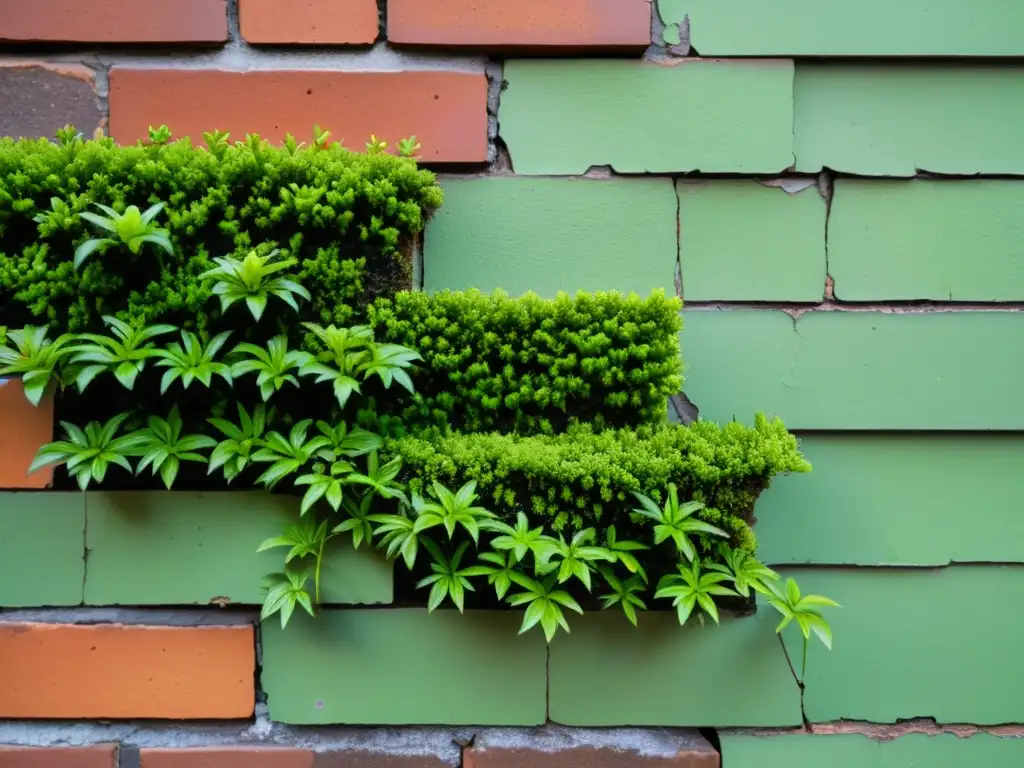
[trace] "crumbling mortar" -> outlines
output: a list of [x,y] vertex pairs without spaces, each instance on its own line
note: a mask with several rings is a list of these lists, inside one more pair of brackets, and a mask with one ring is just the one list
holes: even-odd
[[387,41],[387,28],[388,18],[387,14],[388,8],[388,0],[377,0],[378,12],[378,33],[375,41]]
[[503,65],[501,61],[491,60],[485,64],[485,72],[487,79],[488,144],[488,160],[489,170],[493,170],[497,166],[501,165],[501,170],[512,173],[511,160],[504,142],[499,140],[499,119],[501,96],[508,84],[504,77]]
[[238,0],[227,0],[227,15],[228,33],[229,43],[242,44],[242,40],[240,28],[240,18],[238,4]]
[[660,63],[665,63],[670,60],[688,57],[698,57],[699,55],[691,46],[690,22],[689,16],[685,15],[683,21],[678,23],[680,40],[679,44],[671,45],[665,44],[664,33],[668,25],[660,16],[657,0],[651,0],[651,31],[650,44],[643,56],[644,60]]
[[676,203],[676,255],[674,275],[674,284],[676,295],[680,300],[685,300],[681,258],[682,227],[681,218],[681,199],[678,181],[673,180],[673,191],[675,195]]
[[835,301],[835,284],[830,272],[829,255],[829,231],[831,212],[834,195],[834,180],[830,172],[824,169],[818,177],[817,188],[825,203],[825,223],[824,238],[825,260],[825,283],[823,296],[825,301]]
[[[985,726],[969,724],[938,724],[934,718],[914,718],[888,723],[876,723],[864,721],[835,721],[810,724],[815,735],[835,735],[846,734],[863,735],[879,742],[890,742],[908,734],[920,734],[932,736],[948,734],[963,738],[984,734],[1005,738],[1024,738],[1024,724],[1008,724]],[[720,735],[738,735],[762,737],[767,738],[777,736],[795,735],[807,732],[802,728],[738,728],[719,730]]]

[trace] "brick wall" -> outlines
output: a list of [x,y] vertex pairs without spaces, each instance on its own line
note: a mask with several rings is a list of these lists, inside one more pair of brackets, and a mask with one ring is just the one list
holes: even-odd
[[[757,506],[764,559],[844,604],[834,615],[835,651],[812,647],[806,690],[798,689],[766,616],[680,631],[671,616],[646,615],[639,633],[603,615],[586,616],[547,650],[537,635],[518,638],[506,614],[462,616],[393,609],[392,571],[370,554],[333,557],[324,598],[334,606],[319,623],[258,630],[254,609],[267,560],[251,551],[283,511],[264,495],[0,494],[0,745],[0,768],[358,767],[671,766],[893,768],[1024,764],[1024,669],[1017,650],[1024,627],[1024,529],[1018,509],[1024,491],[1020,346],[1024,330],[1024,5],[1000,0],[818,0],[656,0],[379,0],[0,0],[0,136],[48,136],[68,122],[130,143],[163,122],[179,137],[209,129],[307,137],[316,122],[357,148],[371,132],[391,140],[416,134],[425,161],[440,170],[447,201],[428,228],[423,251],[423,286],[530,291],[667,288],[685,297],[687,393],[707,419],[724,420],[768,410],[799,432],[814,473],[779,480]],[[627,730],[623,726],[715,729],[715,747],[694,731]],[[442,647],[458,665],[412,663]],[[564,730],[551,726],[614,727],[614,731]]]

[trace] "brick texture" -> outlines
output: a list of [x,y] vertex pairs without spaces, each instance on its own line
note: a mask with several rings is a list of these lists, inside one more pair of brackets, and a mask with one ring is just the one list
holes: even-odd
[[344,140],[347,146],[361,151],[371,132],[395,145],[399,139],[415,134],[422,146],[420,158],[428,162],[483,162],[488,158],[487,82],[484,74],[438,71],[377,72],[285,71],[234,72],[219,70],[175,70],[118,68],[110,72],[111,135],[120,142],[131,142],[146,136],[150,125],[168,124],[176,137],[188,136],[200,142],[202,132],[215,129],[230,132],[233,138],[240,139],[247,133],[257,133],[271,141],[281,141],[288,132],[307,141],[315,123],[332,132],[332,139]]
[[557,47],[570,48],[643,49],[650,43],[650,0],[561,0],[555,4],[547,0],[430,0],[388,0],[388,39],[395,44],[476,47],[529,48]]
[[0,4],[0,41],[31,42],[153,43],[160,42],[222,42],[228,38],[226,0],[93,0],[87,3],[80,0],[35,0],[31,3],[3,0]]
[[[47,63],[23,61],[0,62],[0,104],[5,105],[0,111],[0,137],[52,137],[59,128],[71,123],[88,136],[103,123],[103,115],[97,95],[92,71],[81,65]],[[8,108],[8,105],[17,105],[16,109]]]
[[466,749],[463,754],[463,768],[575,768],[579,767],[594,768],[719,768],[720,762],[719,755],[709,743],[701,738],[689,748],[672,755],[650,755],[605,748],[581,747],[555,751],[541,751],[534,749]]
[[309,768],[313,767],[314,755],[310,750],[267,747],[219,747],[213,748],[169,749],[141,749],[141,768]]
[[41,469],[29,475],[28,470],[39,448],[53,439],[54,405],[52,394],[44,397],[38,406],[34,406],[26,399],[19,379],[0,379],[0,422],[4,426],[0,433],[0,489],[13,489],[24,488],[39,489],[48,487],[52,483],[53,467]]
[[0,768],[117,768],[116,746],[111,745],[75,748],[65,747],[38,748],[34,747],[0,746]]
[[277,0],[239,0],[239,18],[242,37],[250,43],[281,44],[371,44],[376,40],[379,30],[379,18],[376,0],[296,0],[292,2]]
[[0,658],[4,658],[5,678],[0,691],[0,718],[75,719],[225,719],[250,717],[254,709],[254,642],[252,626],[190,628],[110,625],[80,626],[54,624],[14,623],[0,625]]

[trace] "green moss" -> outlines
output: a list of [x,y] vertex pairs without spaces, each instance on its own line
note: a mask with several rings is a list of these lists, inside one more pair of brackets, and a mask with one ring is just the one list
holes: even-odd
[[575,426],[560,435],[458,434],[432,439],[405,437],[391,442],[390,451],[401,456],[412,489],[435,480],[452,487],[475,478],[483,498],[494,511],[508,518],[523,510],[533,518],[548,521],[557,529],[579,529],[590,525],[629,524],[635,491],[662,500],[668,482],[676,483],[683,498],[699,500],[708,506],[699,516],[733,534],[736,543],[752,552],[757,544],[750,526],[755,499],[779,473],[810,471],[810,465],[801,457],[796,440],[779,421],[758,416],[753,429],[733,421],[723,426],[701,421],[687,427],[671,424],[633,429],[595,431],[587,426]]
[[[411,287],[411,243],[443,196],[433,174],[418,169],[413,161],[384,154],[357,154],[335,144],[326,148],[272,147],[255,136],[234,144],[215,142],[210,150],[193,146],[190,141],[121,147],[109,139],[82,141],[62,131],[61,141],[0,139],[0,323],[13,326],[44,321],[61,331],[101,330],[100,315],[110,314],[145,323],[168,322],[201,330],[220,314],[197,276],[211,267],[213,256],[242,256],[251,249],[276,247],[299,261],[297,277],[314,295],[299,319],[340,324],[352,323],[374,297]],[[97,232],[78,215],[100,202],[120,210],[131,204],[144,208],[159,201],[167,204],[157,221],[170,232],[174,255],[161,255],[163,264],[148,247],[137,254],[114,248],[95,255],[78,271],[71,265],[76,246]]]
[[572,421],[588,422],[599,428],[664,422],[667,397],[678,392],[682,384],[678,337],[681,325],[679,300],[660,291],[647,298],[615,293],[579,293],[574,297],[561,293],[552,301],[530,294],[514,299],[499,290],[490,295],[472,292],[406,293],[374,303],[369,314],[380,338],[417,349],[426,363],[414,378],[418,394],[412,406],[404,404],[400,414],[409,425],[446,425],[469,432],[490,431],[548,434],[564,431]]

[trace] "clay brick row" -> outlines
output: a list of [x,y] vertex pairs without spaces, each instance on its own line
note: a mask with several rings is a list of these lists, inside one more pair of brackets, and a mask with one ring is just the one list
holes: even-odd
[[[147,138],[149,126],[169,125],[175,138],[189,137],[201,143],[204,130],[229,131],[234,140],[254,132],[273,142],[280,142],[288,132],[308,143],[315,123],[332,132],[332,140],[343,140],[348,147],[361,151],[371,133],[383,138],[394,147],[401,138],[416,136],[422,147],[419,159],[429,163],[483,163],[488,156],[487,78],[483,72],[434,71],[348,72],[317,70],[269,70],[242,72],[213,70],[145,69],[115,67],[110,72],[108,133],[123,144]],[[0,103],[19,104],[19,110],[0,110],[0,136],[52,137],[57,129],[72,123],[87,137],[105,123],[92,72],[87,67],[28,61],[0,64]]]
[[[227,747],[209,748],[145,749],[140,750],[141,768],[446,768],[449,763],[436,756],[401,755],[342,749],[319,753],[307,750],[276,747]],[[705,742],[705,748],[666,755],[647,755],[610,749],[577,748],[549,751],[527,748],[490,750],[466,749],[463,754],[464,768],[642,768],[720,768],[719,755]],[[79,748],[0,747],[0,768],[116,768],[118,763],[117,747],[113,745]]]
[[[478,48],[535,49],[539,48],[641,50],[650,43],[651,0],[519,0],[430,0],[388,0],[388,40],[396,45]],[[99,0],[87,3],[76,0],[38,0],[32,3],[0,2],[0,43],[47,42],[109,44],[151,44],[155,43],[222,44],[228,40],[227,0]],[[371,45],[379,38],[378,0],[238,0],[239,24],[242,38],[252,44],[345,45]]]
[[0,690],[0,718],[25,719],[235,719],[253,716],[255,700],[255,652],[254,629],[251,625],[195,627],[13,623],[0,623],[0,657],[3,661],[4,677]]

